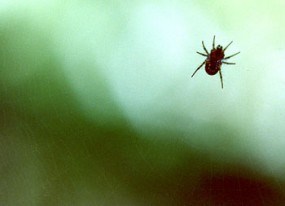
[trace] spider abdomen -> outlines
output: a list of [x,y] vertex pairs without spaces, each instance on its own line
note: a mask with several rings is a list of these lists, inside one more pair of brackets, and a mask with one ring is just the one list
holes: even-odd
[[221,66],[221,62],[219,61],[215,62],[211,61],[206,61],[205,69],[206,73],[210,75],[214,75],[220,70]]

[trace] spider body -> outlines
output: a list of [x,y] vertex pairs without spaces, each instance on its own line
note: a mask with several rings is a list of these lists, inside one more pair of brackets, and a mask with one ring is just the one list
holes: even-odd
[[210,54],[206,60],[205,65],[205,71],[210,75],[215,75],[221,68],[222,63],[221,61],[224,57],[224,53],[221,47],[219,47],[217,48],[212,50]]
[[214,35],[212,49],[210,53],[207,50],[205,46],[203,40],[202,43],[203,47],[206,54],[198,52],[197,53],[203,56],[207,57],[203,63],[196,69],[192,76],[193,77],[198,70],[205,64],[205,69],[206,73],[210,75],[214,75],[218,73],[219,71],[221,83],[222,89],[223,87],[223,80],[221,70],[222,63],[232,65],[236,63],[232,63],[227,62],[223,61],[226,60],[240,53],[240,52],[234,54],[227,57],[226,58],[224,53],[225,51],[229,46],[232,42],[230,42],[223,50],[223,47],[219,45],[216,48],[215,45],[215,37]]

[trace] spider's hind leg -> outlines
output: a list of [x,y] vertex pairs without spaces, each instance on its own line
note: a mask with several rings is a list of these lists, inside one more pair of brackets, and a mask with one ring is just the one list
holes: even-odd
[[198,70],[207,62],[205,60],[195,71],[192,75],[191,77],[193,77]]
[[221,86],[223,90],[223,79],[221,70],[219,70],[219,74],[221,82]]
[[227,62],[222,61],[223,64],[231,65],[235,65],[237,63],[233,63]]

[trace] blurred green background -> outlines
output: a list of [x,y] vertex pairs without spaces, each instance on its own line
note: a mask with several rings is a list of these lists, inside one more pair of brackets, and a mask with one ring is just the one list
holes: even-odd
[[[285,112],[284,108],[285,98],[285,51],[284,40],[285,4],[284,0],[260,1],[197,1],[87,1],[40,1],[0,0],[0,107],[1,117],[0,128],[0,205],[6,206],[103,205],[158,205],[171,206],[194,205],[285,205],[285,200]],[[201,40],[210,49],[213,35],[216,35],[216,43],[224,46],[233,40],[226,54],[242,53],[230,60],[237,63],[233,66],[223,65],[224,89],[221,89],[219,76],[208,76],[202,68],[193,78],[189,78],[204,59],[195,53],[202,50]]]

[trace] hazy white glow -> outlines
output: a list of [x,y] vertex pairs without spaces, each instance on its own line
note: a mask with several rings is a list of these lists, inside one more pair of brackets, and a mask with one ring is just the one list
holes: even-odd
[[189,50],[187,26],[183,15],[178,8],[155,6],[157,5],[148,4],[134,10],[132,14],[129,18],[130,20],[126,26],[124,35],[121,36],[110,56],[108,62],[104,62],[108,69],[104,71],[116,97],[134,123],[140,119],[145,119],[142,121],[147,121],[152,117],[145,115],[146,110],[151,111],[156,101],[161,101],[160,99],[165,92],[170,89],[173,82],[180,78],[181,71],[187,66],[188,48]]

